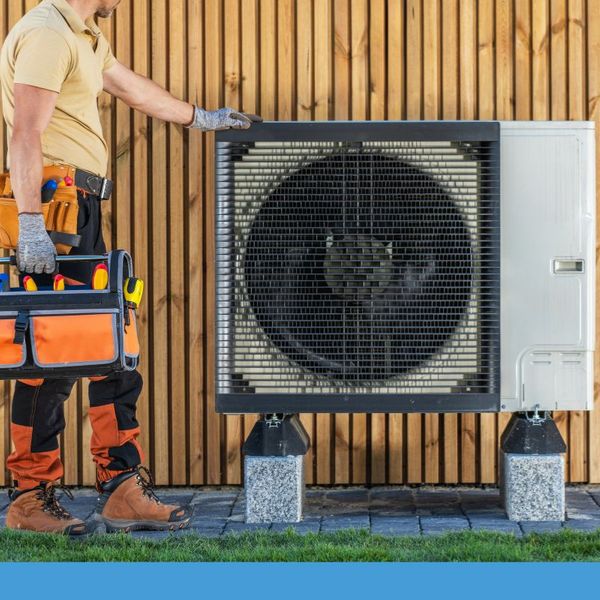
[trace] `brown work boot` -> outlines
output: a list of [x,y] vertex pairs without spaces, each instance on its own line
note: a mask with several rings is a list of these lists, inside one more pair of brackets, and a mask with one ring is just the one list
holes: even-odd
[[98,505],[96,511],[96,519],[104,523],[108,532],[140,530],[173,530],[182,529],[188,526],[192,513],[192,507],[163,504],[153,491],[154,484],[149,471],[143,467],[138,467],[130,471],[123,473],[100,485],[102,492],[98,500]]
[[[72,516],[68,511],[61,506],[55,495],[56,485],[51,482],[47,482],[27,491],[13,493],[11,503],[6,518],[6,527],[10,529],[31,531],[47,533],[59,533],[74,536],[87,534],[88,530],[85,522]],[[65,489],[65,493],[72,499],[71,493]]]

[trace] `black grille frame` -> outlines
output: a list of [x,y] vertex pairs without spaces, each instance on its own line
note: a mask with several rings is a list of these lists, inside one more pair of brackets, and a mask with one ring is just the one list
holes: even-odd
[[[223,413],[378,412],[494,412],[500,410],[500,128],[499,122],[268,122],[253,126],[250,130],[216,132],[216,196],[215,206],[216,296],[216,337],[215,350],[216,410]],[[476,302],[477,326],[475,333],[465,336],[477,345],[477,376],[469,381],[465,370],[463,385],[446,386],[446,391],[418,391],[405,382],[400,385],[389,384],[390,377],[374,381],[336,379],[319,372],[296,357],[288,355],[290,379],[267,378],[258,385],[245,370],[252,372],[254,357],[236,353],[236,318],[242,323],[248,313],[250,268],[246,264],[249,232],[259,219],[260,210],[268,202],[252,199],[252,182],[244,195],[234,192],[241,185],[235,173],[235,164],[261,145],[263,153],[284,143],[307,143],[308,154],[312,143],[328,144],[312,154],[328,156],[331,143],[340,153],[380,154],[384,143],[391,143],[390,157],[404,146],[392,143],[415,143],[416,148],[452,147],[461,156],[476,164],[478,186],[475,204],[464,201],[464,205],[475,206],[476,214],[464,227],[471,232],[476,222],[477,236],[471,235],[478,250],[469,249],[477,265],[477,282],[471,281],[469,306]],[[254,335],[269,343],[286,358],[286,352],[261,325],[259,304],[255,303],[250,311],[255,319]],[[236,220],[236,202],[256,203],[253,218],[245,220],[246,235]],[[277,194],[289,176],[276,179],[277,185],[267,186],[269,198]],[[445,339],[449,348],[455,343],[453,330]],[[421,169],[425,173],[436,173],[435,166]],[[413,372],[409,369],[397,377],[410,377]],[[322,381],[322,391],[315,388],[314,380]],[[445,344],[438,351],[442,357],[447,349]],[[302,375],[307,383],[302,390]],[[472,316],[470,307],[466,326]]]

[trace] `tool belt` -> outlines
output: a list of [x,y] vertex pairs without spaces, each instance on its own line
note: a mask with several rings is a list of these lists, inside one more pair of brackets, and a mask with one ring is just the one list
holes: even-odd
[[[140,350],[136,325],[135,307],[126,299],[127,291],[125,283],[133,274],[133,265],[130,255],[121,249],[102,256],[78,256],[58,257],[58,263],[78,261],[105,262],[108,267],[108,283],[105,290],[92,290],[91,286],[69,285],[62,291],[41,288],[30,293],[21,288],[13,288],[0,292],[0,380],[12,379],[76,378],[108,375],[113,372],[130,371],[137,368]],[[0,259],[0,264],[15,264],[14,257]]]
[[[42,204],[42,211],[48,232],[57,249],[58,254],[68,254],[72,247],[77,247],[80,242],[80,237],[77,232],[77,220],[79,208],[77,196],[77,190],[96,196],[101,200],[109,199],[113,185],[111,181],[88,172],[65,165],[52,165],[44,168],[42,184],[51,179],[59,180],[69,177],[73,180],[73,186],[59,187],[50,201]],[[18,210],[12,191],[9,173],[0,174],[0,248],[12,250],[16,248],[18,237]]]

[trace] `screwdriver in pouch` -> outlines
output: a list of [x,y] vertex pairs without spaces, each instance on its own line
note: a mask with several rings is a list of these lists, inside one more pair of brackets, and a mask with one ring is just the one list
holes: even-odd
[[144,288],[144,284],[142,279],[132,277],[126,279],[123,287],[125,302],[127,309],[125,313],[125,325],[129,326],[130,322],[129,309],[136,310],[141,302]]
[[58,186],[55,180],[49,179],[43,186],[41,190],[41,197],[42,203],[47,203],[51,201],[55,193]]
[[91,286],[93,290],[103,290],[107,288],[108,282],[108,271],[107,266],[103,263],[99,263],[94,269],[92,276]]
[[22,281],[25,291],[30,292],[34,292],[38,291],[37,285],[31,276],[28,275],[24,277]]
[[59,274],[58,274],[54,276],[53,286],[53,290],[56,291],[64,291],[65,289],[65,279],[63,275]]
[[124,285],[124,295],[127,303],[132,309],[137,309],[141,301],[144,288],[143,280],[138,278],[127,278]]
[[10,285],[9,276],[10,275],[2,273],[4,274],[0,274],[0,292],[9,292],[10,290]]

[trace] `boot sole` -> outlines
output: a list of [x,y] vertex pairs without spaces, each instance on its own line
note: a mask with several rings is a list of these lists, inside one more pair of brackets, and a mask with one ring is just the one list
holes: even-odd
[[132,531],[144,530],[153,531],[177,531],[188,527],[190,522],[191,517],[182,521],[174,522],[154,521],[114,520],[99,516],[97,520],[105,524],[107,533],[114,533],[121,532],[128,533]]

